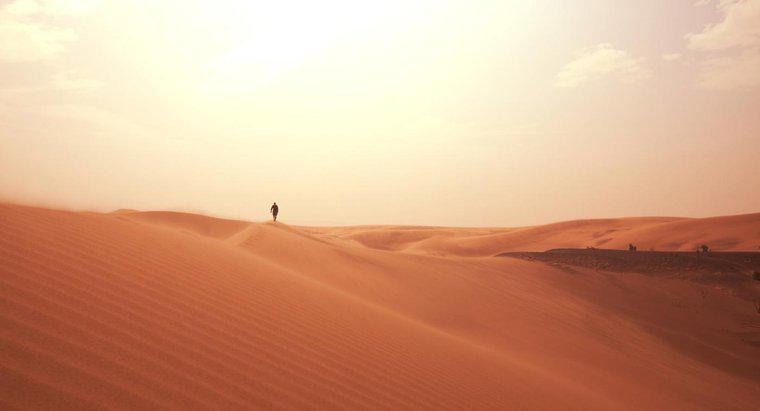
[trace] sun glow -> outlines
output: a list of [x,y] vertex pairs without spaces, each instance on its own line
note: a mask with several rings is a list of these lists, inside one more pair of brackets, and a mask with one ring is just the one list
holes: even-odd
[[217,0],[0,0],[0,195],[85,207],[161,209],[188,206],[248,219],[252,199],[278,199],[300,221],[518,225],[582,217],[643,214],[680,214],[697,215],[753,212],[760,192],[746,189],[746,176],[758,174],[757,153],[760,43],[754,43],[759,0],[735,2],[643,2],[619,2],[480,0]]
[[[223,38],[223,45],[207,63],[207,88],[219,91],[244,90],[268,84],[284,74],[297,68],[329,52],[347,48],[370,37],[385,35],[399,25],[420,17],[423,4],[407,5],[400,1],[372,2],[336,0],[317,2],[302,0],[277,2],[237,0],[224,2],[224,7],[213,6],[213,11],[198,7],[197,12],[202,13],[211,24],[209,28],[213,35]],[[197,35],[209,35],[205,32]]]

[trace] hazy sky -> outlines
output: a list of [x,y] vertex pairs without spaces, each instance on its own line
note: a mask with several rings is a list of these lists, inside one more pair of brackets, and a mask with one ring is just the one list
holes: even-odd
[[280,203],[283,222],[330,225],[358,223],[516,226],[579,218],[645,215],[702,216],[760,212],[760,0],[684,0],[380,1],[191,1],[0,0],[0,197],[12,201],[108,211],[119,208],[187,210],[252,220],[265,219],[272,200]]

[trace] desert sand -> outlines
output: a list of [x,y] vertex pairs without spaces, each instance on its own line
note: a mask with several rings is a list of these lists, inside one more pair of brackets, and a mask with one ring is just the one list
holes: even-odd
[[760,317],[750,296],[760,282],[744,281],[745,293],[737,293],[734,284],[647,272],[624,272],[497,256],[507,252],[590,247],[620,249],[634,242],[641,250],[690,251],[705,243],[715,250],[759,251],[760,214],[699,219],[668,217],[585,220],[521,228],[457,228],[377,226],[344,227],[296,227],[283,223],[235,221],[185,213],[122,211],[111,213],[75,212],[0,203],[0,408],[217,409],[608,409],[748,410],[760,404]]

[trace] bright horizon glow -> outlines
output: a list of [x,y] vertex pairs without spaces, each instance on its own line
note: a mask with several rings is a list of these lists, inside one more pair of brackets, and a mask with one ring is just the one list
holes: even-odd
[[[300,1],[272,2],[255,2],[239,0],[223,3],[228,7],[221,8],[209,19],[213,32],[222,33],[227,38],[234,39],[232,48],[210,63],[209,67],[212,83],[227,91],[240,91],[241,84],[258,84],[263,86],[290,71],[296,69],[310,59],[341,41],[344,36],[367,36],[376,25],[389,21],[389,14],[396,14],[403,11],[411,14],[413,7],[405,11],[402,3],[397,1],[385,2],[381,10],[360,2],[336,0],[321,2]],[[299,13],[292,12],[300,9]]]
[[108,211],[120,208],[184,210],[252,220],[265,219],[272,200],[282,205],[282,221],[303,224],[409,224],[475,226],[519,226],[571,219],[647,215],[706,216],[760,212],[760,192],[751,181],[760,171],[760,118],[760,0],[694,2],[649,0],[622,2],[594,1],[400,1],[192,1],[3,0],[0,7],[0,197],[12,201]]

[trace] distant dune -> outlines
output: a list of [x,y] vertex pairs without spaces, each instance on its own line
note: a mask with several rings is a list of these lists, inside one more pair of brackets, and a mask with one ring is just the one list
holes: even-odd
[[121,211],[107,214],[71,212],[0,203],[0,409],[64,408],[171,409],[570,409],[749,410],[760,404],[760,318],[752,301],[735,295],[727,281],[697,282],[686,279],[584,267],[496,257],[509,251],[542,251],[554,248],[624,248],[630,242],[644,249],[691,251],[703,243],[717,250],[757,250],[760,245],[760,214],[700,219],[670,218],[633,218],[576,221],[524,228],[486,229],[381,226],[318,228],[219,219],[186,213]]
[[728,251],[760,251],[760,213],[743,215],[695,219],[691,218],[656,217],[580,220],[520,228],[457,228],[378,226],[323,228],[302,228],[310,232],[357,242],[371,248],[440,255],[489,256],[510,251],[542,251],[558,248],[626,248],[631,243],[637,245],[639,250],[676,251],[692,251],[704,243],[715,250]]

